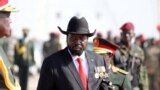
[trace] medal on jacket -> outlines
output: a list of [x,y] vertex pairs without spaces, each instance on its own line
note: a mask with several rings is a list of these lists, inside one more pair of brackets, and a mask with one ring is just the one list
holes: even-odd
[[101,78],[105,76],[106,71],[104,66],[98,66],[96,67],[95,68],[95,78]]

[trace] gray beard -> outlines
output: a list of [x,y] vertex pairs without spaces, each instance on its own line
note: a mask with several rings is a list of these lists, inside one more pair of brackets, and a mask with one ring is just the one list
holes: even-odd
[[70,51],[73,56],[78,56],[76,55],[80,56],[81,56],[81,55],[83,52],[83,50],[79,50],[78,52],[69,48]]

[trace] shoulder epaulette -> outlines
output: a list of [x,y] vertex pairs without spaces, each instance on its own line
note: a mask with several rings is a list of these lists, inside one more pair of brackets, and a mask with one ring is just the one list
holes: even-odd
[[128,72],[124,70],[114,66],[115,69],[119,72],[124,74],[128,74]]

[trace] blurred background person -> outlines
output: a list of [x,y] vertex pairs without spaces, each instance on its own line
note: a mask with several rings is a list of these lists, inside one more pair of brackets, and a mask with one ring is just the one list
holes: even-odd
[[18,74],[20,82],[21,88],[23,90],[27,90],[28,77],[29,73],[29,67],[34,65],[35,64],[34,55],[34,45],[33,41],[28,38],[29,30],[28,28],[23,28],[22,31],[23,33],[23,37],[21,39],[17,40],[17,42],[15,46],[15,50],[14,57],[15,62],[14,62],[18,67],[19,69]]
[[106,34],[107,38],[106,36],[106,40],[108,40],[112,42],[113,42],[113,39],[112,30],[108,30]]
[[121,26],[120,30],[121,28],[121,39],[119,43],[118,44],[120,47],[121,48],[117,50],[115,54],[114,63],[117,67],[122,68],[120,69],[128,70],[128,60],[130,52],[131,47],[133,43],[132,40],[133,42],[133,37],[135,36],[134,29],[134,27],[132,23],[128,22],[126,23],[125,23]]
[[147,44],[149,44],[145,51],[146,51],[145,65],[146,65],[148,73],[149,79],[149,86],[150,90],[158,90],[160,89],[159,80],[159,76],[160,72],[159,70],[160,66],[159,62],[160,64],[160,57],[159,59],[160,55],[160,48],[157,44],[156,46],[156,40],[154,38],[150,38],[148,42],[150,42]]
[[114,36],[113,41],[115,44],[121,43],[120,42],[121,38],[120,40],[121,37],[117,35],[118,36]]
[[[159,60],[159,68],[160,66],[160,22],[158,25],[157,31],[158,29],[159,37],[157,41],[157,46],[159,50],[159,58],[158,56]],[[160,70],[159,72],[159,75],[158,82],[160,86]],[[160,87],[159,86],[159,88],[160,88]]]
[[96,37],[103,38],[102,32],[97,32]]
[[157,30],[159,34],[159,40],[160,38],[160,22],[157,26]]
[[60,35],[59,34],[55,32],[51,32],[50,35],[50,39],[48,41],[44,42],[43,47],[43,52],[42,50],[43,54],[44,59],[45,58],[53,53],[57,52],[57,51],[62,49],[62,47],[60,41]]
[[143,49],[144,49],[144,45],[145,39],[143,34],[139,34],[141,35],[136,36],[135,40],[135,44],[139,46]]

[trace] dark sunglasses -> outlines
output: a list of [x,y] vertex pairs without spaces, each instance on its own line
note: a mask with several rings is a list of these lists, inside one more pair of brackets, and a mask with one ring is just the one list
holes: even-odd
[[113,57],[113,54],[108,52],[108,53],[105,54],[109,56],[109,57]]

